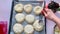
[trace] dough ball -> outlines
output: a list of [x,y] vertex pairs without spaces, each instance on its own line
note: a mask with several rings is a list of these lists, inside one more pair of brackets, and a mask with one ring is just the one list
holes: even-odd
[[59,32],[55,32],[55,34],[59,34]]
[[17,22],[22,23],[24,21],[25,17],[25,15],[21,13],[17,13],[19,14],[16,14],[15,18]]
[[60,32],[60,28],[59,30],[58,26],[55,27],[55,32]]
[[14,6],[14,8],[16,11],[17,12],[23,12],[23,7],[24,9],[23,4],[19,4],[21,3],[17,4]]
[[42,7],[38,6],[37,5],[34,9],[34,13],[37,15],[39,15],[41,13],[42,9]]
[[60,32],[58,33],[60,34]]
[[34,22],[35,18],[33,15],[27,15],[25,19],[29,24],[30,22],[30,24]]
[[43,25],[42,23],[39,23],[39,20],[36,20],[33,25],[34,29],[37,31],[42,31],[44,26]]
[[25,34],[33,34],[34,30],[33,26],[31,25],[26,25],[24,29]]
[[13,31],[18,34],[18,33],[22,33],[23,31],[23,26],[21,24],[17,23],[13,26]]
[[24,9],[26,13],[30,13],[32,10],[32,5],[30,4],[28,4],[24,6]]

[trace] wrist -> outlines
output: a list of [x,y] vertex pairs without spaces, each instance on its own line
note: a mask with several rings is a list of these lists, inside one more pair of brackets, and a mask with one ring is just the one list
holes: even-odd
[[56,15],[53,19],[54,22],[58,20],[59,19]]

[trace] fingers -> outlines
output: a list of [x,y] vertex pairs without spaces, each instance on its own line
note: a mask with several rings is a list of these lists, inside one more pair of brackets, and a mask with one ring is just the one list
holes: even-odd
[[43,14],[46,18],[47,14],[43,9],[42,14],[42,16]]
[[43,11],[43,9],[46,14],[48,9],[48,4],[43,8],[42,12]]
[[42,9],[45,10],[43,11],[47,13],[45,9],[46,8]]
[[43,12],[45,17],[47,16],[47,14],[44,10]]
[[45,8],[48,8],[48,4],[46,4]]
[[47,10],[45,9],[44,8],[41,12],[42,15],[45,16],[47,15]]
[[45,11],[46,13],[49,12],[49,9],[45,8]]
[[47,4],[43,10],[42,10],[41,14],[45,16],[46,18],[48,10],[48,6]]
[[42,10],[41,13],[44,17],[44,10]]

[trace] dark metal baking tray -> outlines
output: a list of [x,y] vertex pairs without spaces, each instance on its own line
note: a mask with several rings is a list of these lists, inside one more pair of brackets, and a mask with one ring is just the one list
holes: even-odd
[[[28,4],[32,4],[33,6],[34,7],[39,5],[40,6],[41,6],[43,2],[44,2],[45,5],[45,1],[23,1],[19,1],[13,0],[12,5],[10,18],[9,29],[9,30],[8,34],[14,34],[13,27],[13,26],[16,22],[15,17],[16,13],[14,9],[14,6],[19,3],[22,3],[23,5]],[[46,34],[46,23],[45,18],[41,15],[37,16],[36,15],[36,19],[42,20],[44,24],[44,28],[43,31],[40,32],[34,31],[34,34]],[[28,23],[22,23],[23,27],[24,26]],[[32,10],[31,14],[35,16]],[[23,14],[27,15],[26,14],[26,12],[25,14],[23,10]],[[24,33],[25,32],[21,33],[24,34]]]

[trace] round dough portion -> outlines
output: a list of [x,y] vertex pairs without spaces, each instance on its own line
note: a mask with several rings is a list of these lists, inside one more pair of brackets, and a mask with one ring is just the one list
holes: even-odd
[[25,34],[33,34],[34,30],[33,26],[31,25],[26,25],[24,29]]
[[41,13],[42,9],[42,7],[38,6],[37,5],[34,9],[34,13],[37,15],[39,15]]
[[24,20],[25,19],[25,15],[21,13],[19,13],[15,15],[15,18],[17,22],[22,23]]
[[26,4],[24,7],[25,12],[27,13],[31,13],[32,9],[32,5],[30,4]]
[[16,4],[14,7],[14,8],[16,11],[17,12],[23,12],[23,8],[24,8],[23,4],[19,3],[20,4]]
[[59,34],[59,32],[55,32],[54,34]]
[[34,22],[35,18],[33,15],[27,15],[25,19],[29,24],[30,22],[30,24]]
[[22,33],[23,31],[23,26],[21,24],[17,23],[13,26],[13,31],[16,33]]
[[55,32],[60,32],[60,28],[59,30],[58,26],[55,27]]
[[36,20],[33,25],[34,29],[37,31],[42,31],[44,26],[43,25],[42,23],[39,23],[39,20]]

